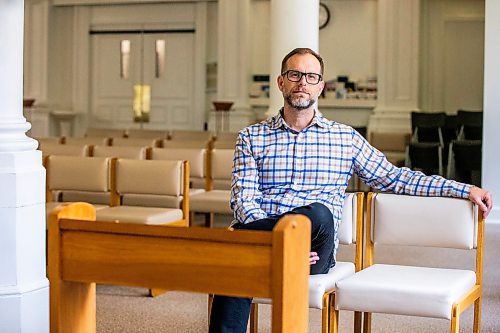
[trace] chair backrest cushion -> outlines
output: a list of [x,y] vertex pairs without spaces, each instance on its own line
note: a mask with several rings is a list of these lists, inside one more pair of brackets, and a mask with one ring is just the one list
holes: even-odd
[[146,138],[112,138],[112,146],[139,146],[143,147],[147,146],[152,147],[156,147],[158,144],[159,140]]
[[83,157],[85,156],[89,156],[89,146],[86,144],[71,144],[69,145],[57,143],[44,142],[39,144],[39,150],[41,150],[43,156],[55,155],[68,156],[79,156]]
[[196,140],[194,139],[190,140],[174,139],[172,140],[162,140],[161,142],[161,146],[165,148],[200,148],[200,149],[209,147],[210,141],[208,140]]
[[388,151],[393,151],[404,152],[408,143],[409,143],[410,135],[407,133],[394,133],[376,132],[372,132],[370,136],[370,141],[371,145],[372,145],[378,149],[383,152]]
[[149,194],[179,196],[182,194],[182,161],[160,160],[144,160],[118,159],[116,165],[116,188],[119,194]]
[[95,146],[93,150],[93,156],[98,157],[111,157],[133,159],[146,159],[146,147],[134,146]]
[[64,138],[64,143],[67,145],[79,144],[96,145],[108,145],[109,139],[110,138],[104,137],[90,137],[80,138],[66,137],[68,138]]
[[190,177],[196,177],[201,178],[205,177],[204,166],[206,155],[206,148],[152,148],[152,160],[185,160],[189,161]]
[[87,128],[85,135],[85,137],[123,137],[125,133],[125,129],[121,129],[103,128]]
[[208,131],[190,130],[172,130],[169,134],[169,138],[172,140],[211,140],[213,136],[213,133]]
[[48,157],[48,167],[47,171],[48,175],[48,186],[49,190],[71,190],[84,191],[105,192],[109,192],[109,158],[84,157],[66,156],[54,156]]
[[475,248],[477,231],[477,209],[469,200],[444,197],[422,197],[382,193],[378,193],[373,196],[372,204],[372,239],[375,244],[398,245],[407,245],[467,249]]
[[129,129],[127,134],[128,138],[139,138],[160,139],[166,139],[168,135],[168,131],[164,130],[147,130],[133,129]]
[[212,149],[212,176],[214,180],[230,180],[232,176],[233,159],[234,155],[234,149]]
[[342,217],[338,232],[338,237],[340,244],[348,245],[356,242],[356,234],[357,208],[357,197],[355,193],[346,193],[346,198],[345,196],[342,212]]

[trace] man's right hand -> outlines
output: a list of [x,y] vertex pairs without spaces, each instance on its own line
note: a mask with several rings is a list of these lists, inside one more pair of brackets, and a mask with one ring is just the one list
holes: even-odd
[[310,252],[310,256],[309,261],[310,265],[316,264],[319,259],[319,257],[316,252]]

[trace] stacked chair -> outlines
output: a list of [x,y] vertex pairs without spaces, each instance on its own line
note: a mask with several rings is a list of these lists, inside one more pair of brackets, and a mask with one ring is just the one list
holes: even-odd
[[446,114],[443,112],[418,112],[414,111],[411,113],[412,141],[414,142],[439,143],[444,144],[443,138],[442,129],[445,125],[446,119]]
[[475,185],[481,187],[481,181],[482,151],[482,140],[456,140],[451,142],[448,163],[448,177],[463,182]]
[[420,170],[425,174],[430,175],[436,174],[440,175],[444,175],[443,162],[443,147],[440,143],[420,142],[411,142],[408,147],[408,153],[410,164],[410,168]]
[[412,140],[408,146],[406,165],[413,169],[420,170],[426,174],[438,174],[444,176],[443,155],[444,142],[442,129],[444,128],[446,120],[446,114],[443,112],[414,112],[411,113]]
[[457,115],[447,115],[443,112],[428,113],[424,112],[412,112],[412,141],[408,147],[406,166],[420,170],[427,174],[437,174],[461,181],[480,185],[482,124],[482,111],[476,111],[458,110]]
[[474,111],[470,110],[457,110],[457,124],[459,128],[459,139],[472,140],[482,140],[483,110]]
[[482,110],[475,111],[469,110],[458,110],[456,118],[457,132],[457,138],[449,142],[448,167],[448,177],[459,181],[473,184],[477,186],[481,186],[482,150],[482,137],[483,115]]

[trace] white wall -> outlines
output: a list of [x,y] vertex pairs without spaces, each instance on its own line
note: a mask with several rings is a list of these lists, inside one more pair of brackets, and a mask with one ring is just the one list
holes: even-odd
[[[372,0],[359,0],[355,1],[345,0],[322,0],[329,8],[331,15],[330,23],[319,32],[319,50],[325,62],[325,80],[333,79],[338,75],[347,75],[354,80],[364,79],[368,76],[376,75],[376,34],[377,2]],[[251,1],[251,19],[250,24],[252,43],[252,61],[251,74],[269,74],[270,42],[269,38],[270,2],[266,1]]]
[[421,0],[422,12],[420,74],[420,96],[419,100],[420,108],[425,111],[439,111],[443,110],[449,113],[455,113],[459,108],[476,110],[483,108],[483,59],[484,1],[472,0],[439,0]]
[[500,1],[496,0],[486,0],[485,44],[484,110],[483,159],[483,164],[482,181],[483,187],[488,189],[492,192],[495,205],[493,211],[487,222],[500,223],[500,157],[498,145],[500,141],[500,131],[497,130],[500,123],[500,95],[499,91],[500,85],[500,22]]
[[367,76],[375,76],[377,71],[376,67],[377,41],[377,2],[370,0],[355,1],[337,0],[321,1],[329,7],[331,15],[330,21],[326,27],[320,30],[320,52],[325,61],[325,79],[327,80],[335,78],[339,75],[348,75],[352,80],[366,79]]

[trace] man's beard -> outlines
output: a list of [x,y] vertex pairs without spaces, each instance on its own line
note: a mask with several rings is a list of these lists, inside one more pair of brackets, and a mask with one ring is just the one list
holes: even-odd
[[293,94],[283,94],[286,101],[290,106],[297,110],[304,110],[310,108],[316,101],[313,99],[297,98],[293,98]]

